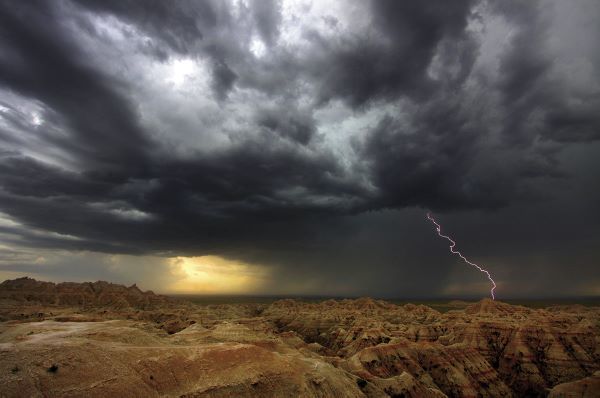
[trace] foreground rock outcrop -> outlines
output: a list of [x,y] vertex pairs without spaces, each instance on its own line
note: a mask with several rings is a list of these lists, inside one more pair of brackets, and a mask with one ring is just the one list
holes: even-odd
[[0,396],[80,396],[289,397],[507,397],[516,396],[587,397],[600,396],[600,307],[567,306],[533,309],[484,299],[477,303],[456,305],[458,309],[442,313],[423,305],[398,305],[368,298],[307,303],[293,300],[281,300],[271,304],[199,305],[142,291],[135,286],[128,287],[101,282],[55,284],[23,278],[0,283]]

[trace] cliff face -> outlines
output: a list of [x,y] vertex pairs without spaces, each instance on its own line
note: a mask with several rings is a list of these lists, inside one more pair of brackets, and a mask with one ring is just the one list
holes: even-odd
[[532,309],[485,299],[471,305],[461,304],[464,309],[442,313],[423,305],[397,305],[367,298],[352,300],[329,300],[317,303],[283,300],[270,304],[197,305],[128,287],[103,282],[87,283],[51,283],[22,278],[0,284],[0,375],[0,396],[105,396],[109,395],[223,397],[243,396],[370,397],[421,397],[600,396],[600,308],[576,306]]

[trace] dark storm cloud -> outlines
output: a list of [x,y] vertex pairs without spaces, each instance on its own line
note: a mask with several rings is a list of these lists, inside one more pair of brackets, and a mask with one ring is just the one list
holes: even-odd
[[143,30],[155,40],[179,53],[187,53],[192,52],[196,44],[203,39],[203,30],[213,29],[220,22],[218,10],[218,2],[208,1],[195,2],[191,1],[181,1],[164,2],[159,0],[146,2],[128,1],[76,0],[75,2],[93,12],[110,13]]
[[[542,44],[548,28],[540,16],[540,5],[535,2],[492,2],[492,9],[508,21],[516,32],[500,62],[498,83],[487,86],[481,91],[454,84],[440,86],[426,98],[418,108],[409,108],[410,116],[399,120],[390,117],[384,118],[372,132],[364,147],[367,157],[373,160],[374,179],[382,190],[382,203],[388,207],[423,206],[438,210],[485,208],[498,208],[523,199],[528,200],[537,195],[528,184],[531,177],[561,177],[556,158],[557,148],[551,141],[584,141],[597,139],[597,116],[585,100],[574,106],[567,105],[569,99],[561,89],[560,84],[548,76],[554,61],[545,53]],[[464,36],[452,42],[455,51],[441,51],[448,58],[441,61],[451,69],[448,61],[460,54],[461,58],[454,74],[460,84],[471,70],[475,51],[472,38]],[[496,145],[490,146],[489,142],[498,128],[502,133]],[[493,95],[496,89],[501,103],[489,103],[487,99]],[[534,142],[538,138],[546,139],[546,145],[536,146]],[[474,104],[469,92],[476,94],[481,101]],[[491,121],[484,116],[496,114],[500,121]],[[443,81],[454,83],[451,75]]]
[[[242,241],[249,239],[269,244],[275,227],[287,222],[304,223],[299,218],[312,214],[330,216],[352,210],[362,193],[354,184],[339,177],[341,172],[335,162],[325,157],[308,158],[291,149],[269,147],[268,136],[264,142],[248,143],[228,151],[192,161],[158,161],[147,176],[136,181],[131,176],[124,178],[114,171],[79,174],[68,172],[22,156],[6,156],[2,159],[0,179],[3,189],[0,199],[4,211],[26,224],[45,230],[86,238],[95,243],[89,249],[104,241],[111,242],[120,253],[130,253],[148,249],[152,251],[169,251],[175,246],[190,252],[211,249],[227,245],[227,240]],[[327,203],[321,204],[314,202],[312,195],[337,197],[336,208]],[[79,242],[65,241],[63,247],[84,246]],[[142,219],[127,216],[137,214],[130,209],[149,215]],[[284,190],[302,187],[300,192],[292,192],[290,197]],[[341,202],[345,195],[348,203]]]
[[5,4],[0,17],[2,60],[0,64],[0,84],[29,98],[43,102],[63,117],[71,136],[53,144],[65,147],[76,156],[100,163],[115,162],[125,162],[130,165],[143,166],[143,151],[148,147],[148,138],[138,127],[132,117],[133,110],[130,105],[117,91],[118,82],[95,71],[89,66],[79,61],[83,56],[64,34],[57,21],[58,15],[44,2]]
[[231,70],[225,62],[221,61],[216,61],[213,67],[213,87],[215,92],[219,99],[225,99],[228,93],[232,88],[237,77],[235,73]]
[[[504,127],[505,134],[509,135],[516,140],[533,140],[538,133],[545,138],[562,142],[590,141],[600,138],[600,117],[596,110],[600,105],[600,100],[596,93],[587,92],[581,93],[567,93],[562,83],[554,79],[549,73],[555,61],[541,44],[549,34],[550,27],[547,19],[543,15],[543,6],[537,2],[513,2],[493,2],[495,11],[509,22],[516,31],[510,44],[510,48],[500,62],[500,72],[498,87],[502,95],[503,103],[511,117],[506,119]],[[537,124],[530,119],[540,119]]]
[[276,109],[264,109],[258,116],[258,123],[272,131],[305,145],[309,142],[315,132],[315,121],[311,115],[288,106],[283,106]]
[[261,37],[266,44],[270,46],[274,44],[278,37],[279,33],[279,25],[281,21],[281,5],[279,0],[254,0],[252,3],[252,12],[256,22],[256,25]]
[[[221,37],[222,30],[231,29],[238,21],[234,21],[226,4],[218,1],[196,1],[180,0],[172,2],[153,1],[149,3],[134,1],[115,1],[77,0],[77,4],[91,11],[113,15],[133,25],[151,37],[151,45],[157,58],[165,60],[171,52],[179,54],[197,55],[199,53],[208,54],[212,59],[213,90],[220,99],[224,99],[238,77],[228,64],[230,58],[239,56],[239,44],[231,37],[224,43]],[[276,30],[276,22],[271,15],[274,11],[265,3],[259,2],[255,13],[261,34],[271,40]]]
[[351,37],[336,46],[320,38],[315,38],[317,45],[322,47],[323,58],[315,70],[321,80],[320,98],[325,101],[338,97],[342,98],[353,106],[360,106],[371,100],[380,99],[392,99],[405,95],[420,99],[426,98],[434,89],[435,84],[427,75],[427,70],[437,46],[445,38],[458,41],[467,40],[464,30],[470,11],[471,1],[455,1],[450,4],[443,1],[429,2],[425,5],[390,0],[390,1],[372,1],[373,25],[374,34],[364,37]]
[[[565,181],[582,181],[579,169],[565,170],[560,158],[566,146],[600,139],[600,127],[597,58],[588,62],[591,82],[576,89],[560,74],[562,58],[553,55],[546,40],[553,28],[539,2],[436,1],[423,3],[381,1],[348,3],[365,9],[360,20],[343,21],[329,14],[321,18],[335,35],[315,29],[302,31],[300,48],[289,47],[282,4],[276,1],[239,2],[237,11],[227,2],[78,1],[0,3],[0,87],[8,98],[0,98],[0,141],[6,148],[0,154],[0,211],[17,222],[0,230],[7,243],[29,247],[137,254],[182,255],[218,254],[278,266],[276,282],[322,273],[324,286],[336,279],[349,284],[366,278],[364,264],[369,262],[413,283],[427,283],[427,294],[440,291],[449,271],[434,264],[445,260],[445,252],[428,253],[416,232],[429,230],[411,207],[474,214],[494,220],[494,213],[472,213],[552,202],[553,187],[565,188]],[[155,108],[143,108],[153,81],[141,77],[155,63],[165,67],[180,59],[205,62],[210,72],[210,86],[180,106],[159,93]],[[200,143],[181,152],[163,138],[184,136],[177,122],[164,126],[151,117],[167,108],[176,120],[200,97],[215,100],[215,108],[191,107],[198,138],[217,130],[227,144]],[[126,24],[124,43],[139,51],[144,62],[123,50],[125,73],[102,58],[102,49],[112,43],[94,17]],[[482,66],[485,51],[482,36],[468,26],[495,17],[512,33],[497,54],[497,67]],[[335,120],[338,105],[349,118],[368,118],[351,137]],[[433,282],[414,269],[397,264],[428,263],[440,277]],[[560,206],[582,206],[578,197],[561,197]],[[382,291],[392,291],[395,282],[376,280]],[[264,54],[252,53],[254,39],[264,43]],[[360,21],[368,21],[366,30],[353,30]],[[75,37],[79,30],[86,32],[86,40]],[[521,209],[506,217],[516,221]],[[218,112],[231,112],[220,122]],[[545,215],[557,209],[548,204]],[[41,120],[31,121],[32,111]],[[401,251],[396,242],[406,242]]]

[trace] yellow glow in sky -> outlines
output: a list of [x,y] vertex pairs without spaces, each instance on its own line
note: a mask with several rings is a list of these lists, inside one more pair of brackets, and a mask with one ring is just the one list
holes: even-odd
[[263,286],[267,275],[264,267],[256,266],[233,260],[229,260],[222,257],[209,255],[197,257],[176,257],[169,259],[172,274],[176,277],[176,281],[169,286],[166,290],[177,293],[216,293],[220,294],[247,293],[256,291]]

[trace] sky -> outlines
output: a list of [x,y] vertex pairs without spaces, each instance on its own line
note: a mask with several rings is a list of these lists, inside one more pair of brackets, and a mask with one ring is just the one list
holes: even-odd
[[58,0],[54,1],[0,1],[0,280],[27,275],[49,281],[109,280],[165,293],[315,295],[427,298],[488,297],[490,284],[485,275],[452,255],[425,215],[430,210],[464,255],[487,269],[497,283],[497,298],[600,296],[600,84],[600,5],[596,0],[400,1],[221,0],[189,1]]

